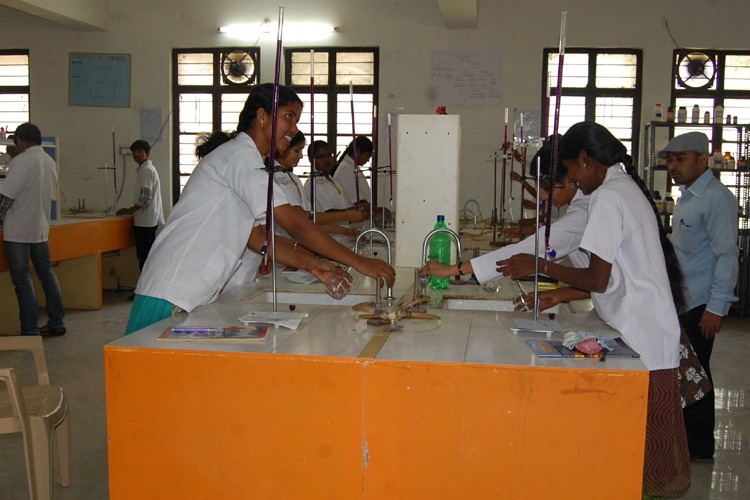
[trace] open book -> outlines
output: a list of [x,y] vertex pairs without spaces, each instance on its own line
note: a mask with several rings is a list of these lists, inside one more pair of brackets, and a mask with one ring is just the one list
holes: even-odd
[[[570,350],[562,345],[562,341],[548,340],[537,340],[531,339],[526,341],[533,352],[539,357],[576,358],[601,358],[604,351],[594,354],[586,354],[576,350]],[[612,339],[605,339],[605,343],[610,349],[605,355],[609,358],[631,358],[640,357],[640,355],[626,344],[620,337]]]
[[254,325],[222,327],[180,326],[167,328],[157,339],[159,341],[178,341],[201,342],[237,342],[263,340],[268,329],[268,325],[255,324]]

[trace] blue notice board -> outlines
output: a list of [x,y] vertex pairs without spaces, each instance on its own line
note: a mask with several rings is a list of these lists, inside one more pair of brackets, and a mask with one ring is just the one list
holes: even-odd
[[131,54],[81,53],[70,53],[69,66],[69,106],[130,107],[130,90]]

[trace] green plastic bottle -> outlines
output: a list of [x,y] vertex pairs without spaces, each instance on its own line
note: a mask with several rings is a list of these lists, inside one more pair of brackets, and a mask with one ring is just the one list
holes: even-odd
[[[432,236],[429,243],[429,260],[436,260],[445,265],[450,265],[451,251],[451,238],[449,234],[445,232],[441,232]],[[441,289],[448,289],[451,278],[446,277],[441,277],[429,276],[429,287],[436,290]],[[444,215],[438,215],[434,229],[443,228],[447,228]]]

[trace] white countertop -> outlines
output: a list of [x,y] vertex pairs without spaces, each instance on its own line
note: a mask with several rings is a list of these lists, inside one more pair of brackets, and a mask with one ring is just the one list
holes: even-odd
[[[437,309],[436,305],[443,294],[468,296],[489,295],[477,285],[452,286],[446,291],[430,291],[433,297],[428,312],[439,315],[441,320],[402,320],[403,330],[391,333],[375,359],[405,361],[528,366],[645,371],[645,367],[639,359],[608,358],[604,364],[595,358],[540,358],[534,355],[526,343],[527,339],[545,339],[544,333],[513,333],[510,329],[515,318],[524,317],[532,319],[533,313],[524,313]],[[227,326],[239,324],[238,317],[253,311],[272,311],[272,303],[253,302],[253,297],[273,288],[270,276],[265,276],[254,283],[225,294],[215,303],[197,308],[189,315],[178,315],[110,343],[112,347],[161,349],[218,352],[268,353],[313,356],[357,357],[381,328],[368,326],[350,306],[328,306],[297,304],[294,311],[309,313],[298,329],[270,328],[265,340],[225,343],[165,342],[155,340],[168,327],[179,324],[198,326]],[[593,331],[609,338],[620,336],[617,332],[606,325],[592,312],[579,313],[557,313],[555,318],[565,330]],[[414,272],[412,268],[398,268],[394,296],[410,298]],[[302,285],[290,282],[279,272],[277,278],[277,291],[324,293],[322,284]],[[374,281],[357,275],[350,293],[374,293]],[[511,286],[504,286],[497,297],[508,297]],[[289,311],[289,304],[278,303],[277,311]],[[552,338],[560,340],[562,335],[556,332]],[[539,319],[548,319],[544,313]]]

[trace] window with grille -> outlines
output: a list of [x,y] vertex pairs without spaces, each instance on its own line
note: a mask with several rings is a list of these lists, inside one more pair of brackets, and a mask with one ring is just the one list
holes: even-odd
[[[564,134],[571,125],[584,120],[594,121],[606,127],[625,145],[632,156],[636,159],[638,151],[641,102],[642,94],[642,49],[609,49],[571,48],[566,50],[564,56],[560,106],[559,133]],[[542,109],[546,110],[542,117],[542,135],[549,136],[553,133],[557,87],[559,59],[558,49],[549,48],[544,50],[542,91],[544,95]]]
[[[342,153],[355,135],[368,137],[376,143],[377,138],[373,138],[373,122],[374,107],[378,102],[378,75],[379,53],[377,48],[294,48],[285,50],[285,84],[295,90],[305,105],[298,127],[305,135],[309,145],[311,137],[311,110],[314,105],[314,139],[327,141],[335,153]],[[300,162],[296,174],[309,175],[310,163],[306,155]],[[314,69],[314,101],[311,102],[311,68]],[[352,107],[354,120],[352,127]]]
[[[727,127],[727,116],[739,125],[750,125],[750,51],[715,50],[691,49],[675,49],[673,53],[673,74],[671,104],[675,110],[685,106],[688,116],[688,124],[692,121],[692,109],[697,104],[699,111],[699,122],[703,125],[705,112],[709,111],[709,123],[690,130],[703,132],[709,137],[713,151],[730,152],[734,155],[741,148],[738,144],[738,128],[731,126]],[[721,180],[729,185],[734,184],[734,172],[721,172]],[[723,106],[722,116],[714,116],[717,106]],[[672,187],[676,194],[677,187]]]
[[173,49],[173,111],[174,115],[173,150],[173,196],[176,203],[181,191],[198,162],[195,154],[196,140],[200,135],[218,130],[231,131],[236,129],[239,117],[252,85],[259,83],[260,49],[256,47],[240,48]]
[[28,122],[30,118],[29,103],[30,88],[29,83],[29,50],[0,50],[0,125],[3,133],[12,133],[20,123]]

